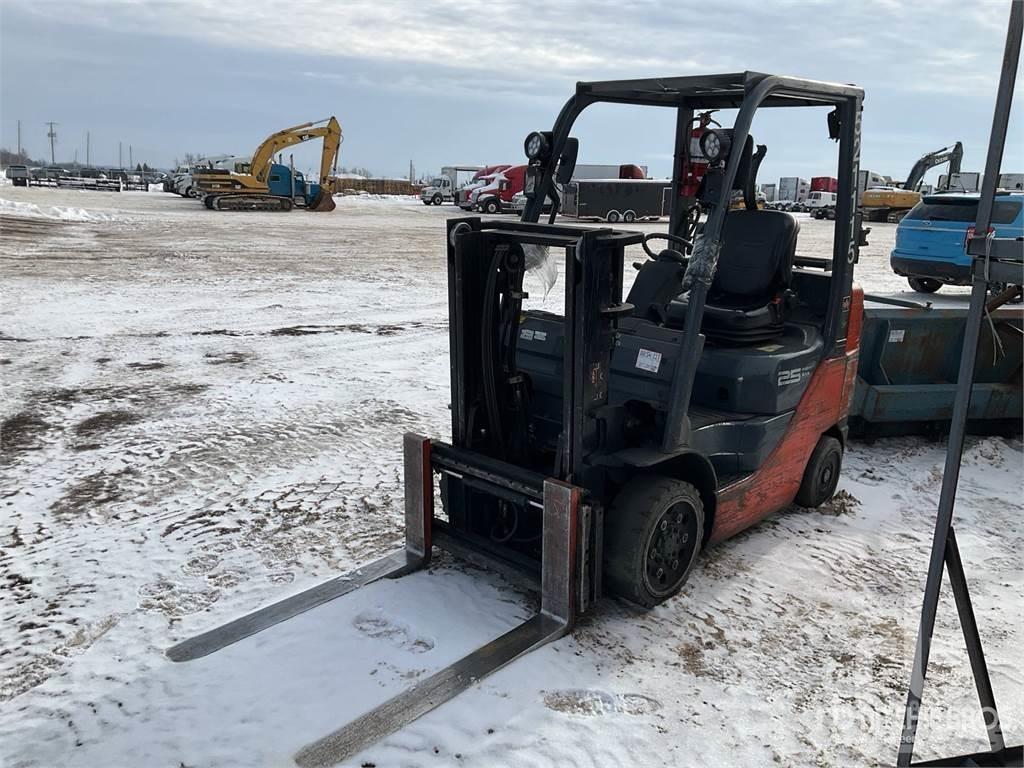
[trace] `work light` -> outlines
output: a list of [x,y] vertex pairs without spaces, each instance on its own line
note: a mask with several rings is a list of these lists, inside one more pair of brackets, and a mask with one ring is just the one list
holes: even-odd
[[550,145],[548,140],[544,133],[535,131],[528,135],[524,143],[525,154],[529,160],[534,161],[540,160],[546,157],[550,151]]
[[702,154],[713,164],[728,157],[729,151],[731,147],[731,137],[728,132],[722,130],[708,129],[702,135],[699,143]]

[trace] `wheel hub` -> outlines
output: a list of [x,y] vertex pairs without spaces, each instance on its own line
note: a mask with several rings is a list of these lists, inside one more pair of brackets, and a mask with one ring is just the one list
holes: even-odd
[[645,569],[645,580],[649,589],[657,595],[671,593],[684,576],[696,533],[696,523],[692,509],[689,504],[681,502],[671,506],[664,512],[654,527],[647,545]]

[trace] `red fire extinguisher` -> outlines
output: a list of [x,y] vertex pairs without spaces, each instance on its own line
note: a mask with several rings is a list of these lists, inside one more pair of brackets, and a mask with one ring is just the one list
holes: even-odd
[[696,127],[692,129],[687,155],[682,171],[680,189],[680,197],[696,198],[697,194],[704,176],[710,164],[700,149],[700,139],[709,125],[721,126],[711,116],[716,110],[709,110],[699,113],[695,118]]

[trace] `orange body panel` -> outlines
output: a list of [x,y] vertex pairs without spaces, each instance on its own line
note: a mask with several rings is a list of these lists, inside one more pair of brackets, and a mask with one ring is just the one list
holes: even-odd
[[863,306],[863,291],[855,285],[851,297],[845,354],[824,360],[815,371],[800,401],[784,436],[757,472],[720,490],[710,543],[716,543],[732,536],[792,503],[800,486],[806,464],[821,435],[847,416],[856,374]]

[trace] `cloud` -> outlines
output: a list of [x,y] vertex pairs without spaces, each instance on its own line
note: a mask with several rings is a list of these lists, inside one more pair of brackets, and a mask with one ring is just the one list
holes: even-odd
[[[850,80],[875,88],[969,95],[993,79],[992,62],[998,59],[1008,6],[1001,2],[873,0],[851,3],[774,1],[699,5],[642,0],[626,5],[610,0],[551,3],[544,0],[495,0],[479,7],[461,0],[343,0],[292,0],[285,6],[252,0],[33,0],[8,0],[8,5],[49,18],[131,34],[151,33],[233,49],[265,50],[416,66],[442,67],[465,73],[488,73],[524,97],[531,82],[559,76],[587,79],[750,69]],[[422,78],[409,77],[409,88],[423,88]]]
[[[752,70],[855,83],[866,89],[864,161],[886,172],[902,172],[920,154],[960,138],[966,143],[971,168],[982,160],[1001,57],[1008,6],[1005,2],[875,0],[843,4],[821,0],[752,0],[713,4],[592,1],[492,0],[483,6],[452,0],[292,0],[286,5],[257,0],[5,0],[1,34],[3,63],[4,135],[9,140],[12,116],[42,120],[79,120],[83,131],[107,120],[120,137],[124,115],[159,114],[169,100],[179,100],[203,120],[139,121],[130,130],[146,133],[147,144],[222,151],[228,144],[253,142],[277,125],[319,115],[329,103],[345,124],[350,163],[394,163],[392,147],[437,166],[462,153],[482,161],[518,144],[522,131],[550,124],[576,81]],[[616,161],[640,142],[653,165],[667,149],[661,133],[669,118],[632,115],[588,122],[601,161]],[[764,137],[775,140],[764,170],[783,172],[785,163],[829,164],[828,153],[786,155],[781,127]],[[1021,163],[1012,147],[1006,163]]]

